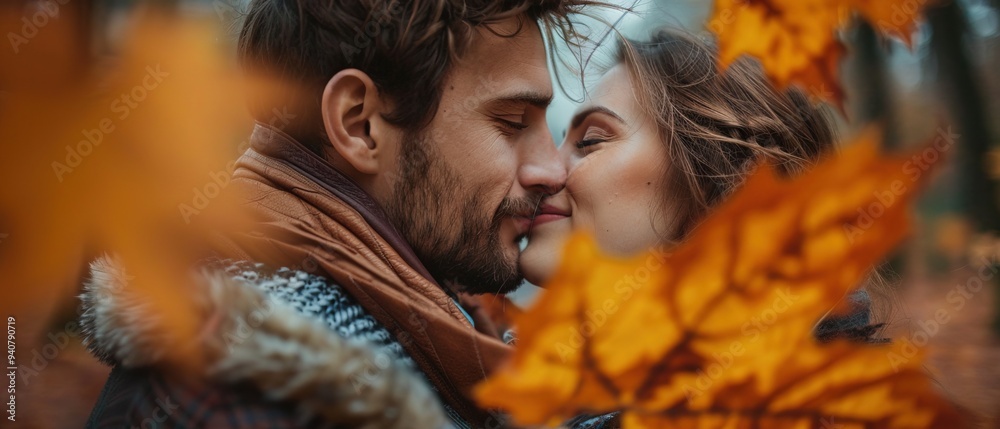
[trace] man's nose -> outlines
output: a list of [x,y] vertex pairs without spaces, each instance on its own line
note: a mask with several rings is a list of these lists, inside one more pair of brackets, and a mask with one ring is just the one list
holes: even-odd
[[525,189],[545,194],[556,194],[564,187],[566,179],[566,168],[564,161],[550,135],[546,132],[544,137],[527,145],[524,161],[519,169],[518,180]]

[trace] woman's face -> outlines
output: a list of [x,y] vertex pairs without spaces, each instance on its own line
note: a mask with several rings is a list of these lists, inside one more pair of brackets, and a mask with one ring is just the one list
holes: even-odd
[[655,122],[644,113],[635,98],[627,69],[620,64],[608,71],[574,116],[560,150],[568,170],[566,186],[564,190],[542,201],[541,209],[530,230],[528,245],[519,260],[526,279],[535,284],[542,284],[552,275],[561,258],[562,244],[573,230],[583,230],[593,234],[602,250],[619,255],[630,255],[661,243],[671,218],[669,207],[664,206],[663,178],[669,162],[665,146],[658,134]]

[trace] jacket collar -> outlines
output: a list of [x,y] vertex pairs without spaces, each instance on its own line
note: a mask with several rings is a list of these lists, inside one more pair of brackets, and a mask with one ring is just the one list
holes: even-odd
[[391,223],[381,205],[356,183],[319,156],[288,135],[277,129],[265,124],[257,123],[250,139],[250,146],[256,152],[285,164],[324,188],[356,210],[373,229],[397,251],[404,261],[425,278],[433,283],[438,284],[417,256],[411,246]]
[[251,139],[251,147],[237,162],[230,190],[241,198],[244,212],[258,226],[243,228],[220,237],[225,257],[250,260],[277,267],[294,266],[308,260],[316,265],[311,270],[340,285],[400,342],[446,403],[467,421],[484,421],[490,414],[477,406],[472,395],[473,387],[509,355],[510,349],[493,329],[477,330],[457,303],[453,294],[432,279],[411,248],[389,221],[384,211],[367,193],[324,160],[287,136],[271,128],[258,125]]

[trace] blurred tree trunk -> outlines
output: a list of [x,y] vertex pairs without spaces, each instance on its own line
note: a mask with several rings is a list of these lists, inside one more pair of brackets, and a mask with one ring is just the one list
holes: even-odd
[[[986,164],[992,144],[985,106],[966,44],[967,22],[957,2],[951,1],[928,10],[927,17],[932,29],[931,45],[936,59],[940,88],[952,119],[960,135],[958,142],[959,200],[960,208],[978,232],[994,232],[1000,230],[1000,212],[997,208],[997,185],[990,178]],[[1000,308],[1000,292],[997,287],[998,281],[994,279],[995,308]],[[1000,311],[993,321],[995,332],[1000,332]]]
[[[890,150],[898,148],[900,139],[895,115],[893,94],[888,79],[885,47],[876,30],[866,20],[857,19],[854,28],[852,43],[852,55],[849,61],[851,78],[846,84],[851,86],[850,99],[848,100],[852,107],[852,125],[859,130],[873,124],[881,127],[883,135],[882,144],[885,149]],[[906,267],[906,259],[902,253],[896,253],[886,260],[884,269],[894,273],[902,273]]]
[[887,78],[885,54],[876,30],[866,21],[858,20],[854,34],[854,48],[853,69],[855,90],[851,101],[854,106],[855,124],[862,127],[872,123],[882,126],[884,132],[883,141],[883,146],[890,149],[898,147],[899,141],[896,120],[892,102],[892,92]]
[[997,186],[989,177],[986,162],[988,153],[992,145],[992,141],[986,114],[985,104],[966,44],[967,24],[958,3],[954,1],[929,9],[927,15],[932,31],[931,46],[936,59],[940,90],[952,121],[956,125],[959,135],[957,161],[961,176],[959,181],[960,207],[977,231],[1000,231],[1000,212],[997,207]]

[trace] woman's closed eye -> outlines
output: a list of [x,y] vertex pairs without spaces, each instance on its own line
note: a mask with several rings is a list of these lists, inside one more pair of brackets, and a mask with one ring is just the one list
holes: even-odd
[[586,153],[590,153],[599,148],[602,143],[609,141],[612,137],[610,134],[602,130],[592,127],[582,136],[584,137],[576,142],[576,147]]
[[585,139],[579,140],[576,144],[577,148],[581,149],[605,142],[606,140],[599,138],[593,138],[591,139]]

